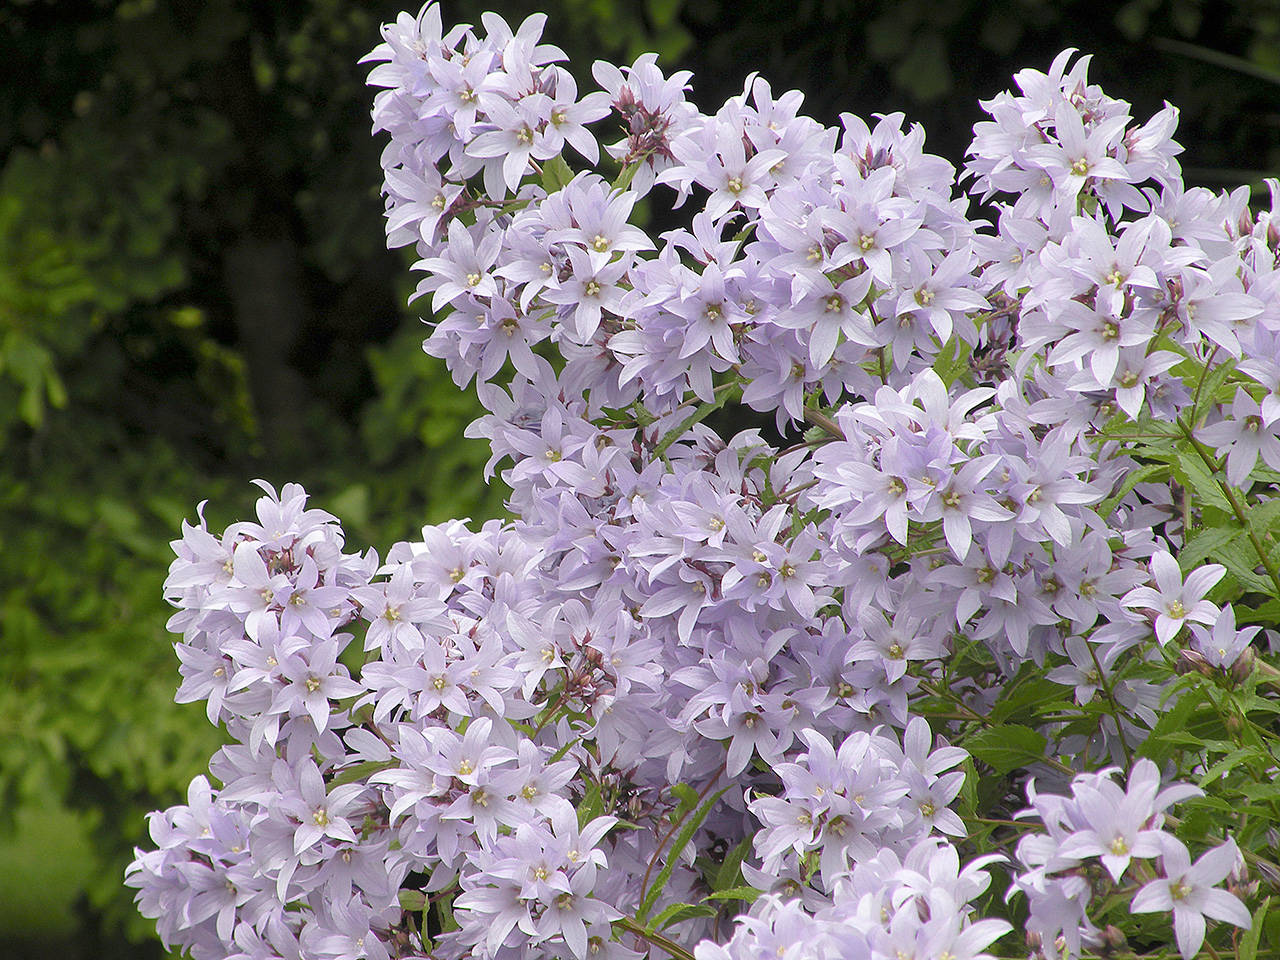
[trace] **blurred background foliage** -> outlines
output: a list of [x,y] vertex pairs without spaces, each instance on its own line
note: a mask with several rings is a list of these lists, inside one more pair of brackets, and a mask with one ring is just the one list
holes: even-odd
[[[176,671],[160,589],[180,522],[205,497],[212,529],[252,511],[252,477],[303,482],[321,505],[342,516],[351,546],[385,548],[431,521],[501,515],[502,493],[480,477],[487,449],[460,436],[478,409],[419,348],[421,319],[406,307],[408,253],[385,251],[378,195],[380,143],[370,138],[362,56],[401,7],[395,0],[6,0],[0,7],[0,632],[0,939],[13,955],[107,959],[163,955],[119,882],[134,845],[146,842],[143,813],[178,801],[219,741],[199,705],[175,706]],[[551,15],[546,37],[566,49],[582,82],[594,57],[628,61],[646,49],[695,72],[695,99],[706,109],[739,90],[748,69],[759,69],[778,89],[801,88],[815,117],[900,110],[926,126],[930,149],[959,162],[982,98],[996,94],[1021,65],[1043,67],[1065,45],[1097,54],[1091,75],[1145,116],[1167,99],[1181,107],[1188,180],[1217,188],[1280,173],[1280,8],[1274,0],[1006,0],[796,0],[787,4],[760,0],[471,0],[446,4],[446,19],[476,21],[486,7],[516,20],[537,8]]]

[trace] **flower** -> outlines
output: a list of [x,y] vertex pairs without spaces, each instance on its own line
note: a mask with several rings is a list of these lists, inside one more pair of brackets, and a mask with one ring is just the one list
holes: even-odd
[[1165,837],[1161,861],[1163,876],[1144,885],[1134,897],[1129,909],[1136,914],[1172,910],[1176,941],[1182,957],[1189,960],[1199,952],[1205,935],[1207,917],[1247,929],[1251,927],[1251,916],[1243,903],[1231,893],[1216,888],[1237,865],[1242,856],[1234,841],[1230,840],[1206,852],[1192,864],[1187,848],[1175,838]]
[[1151,558],[1150,567],[1158,588],[1137,587],[1125,594],[1120,603],[1132,609],[1144,609],[1154,616],[1154,627],[1158,641],[1162,646],[1177,635],[1184,623],[1192,621],[1212,625],[1220,614],[1219,607],[1203,598],[1208,591],[1225,574],[1225,567],[1219,564],[1204,565],[1191,572],[1184,583],[1177,561],[1166,551],[1159,551]]

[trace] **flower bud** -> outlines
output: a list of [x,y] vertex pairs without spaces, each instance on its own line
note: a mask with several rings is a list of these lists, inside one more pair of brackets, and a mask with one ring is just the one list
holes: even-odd
[[1126,934],[1119,928],[1109,923],[1102,932],[1103,950],[1118,950],[1123,948],[1127,942]]
[[1256,661],[1256,655],[1253,646],[1247,646],[1231,666],[1230,671],[1231,678],[1237,685],[1243,683],[1253,672]]
[[1228,732],[1234,736],[1241,732],[1243,725],[1241,718],[1236,713],[1229,713],[1225,720],[1225,725]]
[[1247,237],[1252,234],[1254,225],[1253,220],[1247,208],[1241,212],[1238,219],[1237,228],[1241,237]]
[[1175,671],[1180,675],[1185,675],[1193,671],[1207,677],[1212,676],[1213,668],[1203,655],[1194,650],[1188,648],[1180,651],[1175,663]]

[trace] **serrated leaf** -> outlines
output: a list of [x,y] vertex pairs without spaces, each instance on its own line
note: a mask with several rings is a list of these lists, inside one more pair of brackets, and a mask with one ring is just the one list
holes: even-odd
[[1189,731],[1194,715],[1205,705],[1206,699],[1203,688],[1197,685],[1186,690],[1172,707],[1161,712],[1153,729],[1138,749],[1139,754],[1160,764],[1169,759],[1178,745],[1199,747],[1202,740]]
[[1250,759],[1261,760],[1264,764],[1270,759],[1253,745],[1246,745],[1232,750],[1208,768],[1196,783],[1198,787],[1202,788],[1223,776]]
[[947,387],[951,388],[957,380],[969,371],[969,364],[972,348],[958,337],[953,336],[935,359],[933,366],[935,372]]
[[990,718],[995,723],[1006,723],[1024,715],[1029,720],[1034,715],[1072,707],[1071,703],[1061,697],[1063,686],[1042,677],[1031,677],[1011,684],[991,709]]
[[1264,533],[1280,526],[1280,498],[1270,498],[1260,503],[1248,505],[1246,509],[1246,515],[1250,526],[1260,534]]
[[1215,558],[1225,566],[1229,574],[1234,577],[1241,586],[1251,591],[1275,596],[1276,588],[1269,578],[1256,572],[1255,568],[1259,565],[1260,560],[1251,542],[1243,538],[1232,542],[1216,551]]
[[1280,799],[1280,783],[1249,783],[1240,785],[1238,793],[1252,801],[1263,802],[1272,801]]
[[1238,625],[1258,623],[1270,624],[1280,620],[1280,600],[1268,600],[1256,608],[1252,608],[1241,604],[1234,605]]
[[714,891],[703,899],[707,900],[728,901],[743,901],[751,903],[762,895],[762,891],[750,886],[738,886],[724,890]]
[[1177,560],[1184,574],[1188,573],[1202,564],[1204,560],[1211,556],[1215,556],[1230,543],[1245,532],[1238,527],[1216,527],[1199,531],[1190,539],[1178,553]]
[[1219,485],[1197,454],[1181,450],[1177,451],[1177,465],[1176,472],[1181,483],[1195,494],[1198,499],[1225,512],[1231,512],[1230,504],[1226,499]]
[[998,773],[1003,774],[1037,761],[1044,760],[1047,744],[1046,738],[1031,728],[1014,724],[998,724],[984,729],[965,739],[962,745],[976,758],[989,766]]

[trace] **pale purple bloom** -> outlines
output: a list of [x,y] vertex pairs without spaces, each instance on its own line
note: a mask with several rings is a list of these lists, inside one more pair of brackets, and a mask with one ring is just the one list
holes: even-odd
[[1121,601],[1124,606],[1134,609],[1145,610],[1154,615],[1154,627],[1158,641],[1163,645],[1176,636],[1186,621],[1213,625],[1220,611],[1217,606],[1204,598],[1209,589],[1225,574],[1225,568],[1219,564],[1206,564],[1192,571],[1184,581],[1176,560],[1167,552],[1159,551],[1150,560],[1151,573],[1156,582],[1156,588],[1138,587],[1125,594]]
[[1274,411],[1267,417],[1259,403],[1242,388],[1238,388],[1232,404],[1229,417],[1196,431],[1198,438],[1214,447],[1216,454],[1226,457],[1226,473],[1228,482],[1233,486],[1244,487],[1260,453],[1268,466],[1275,470],[1280,470],[1280,411]]
[[1248,910],[1238,898],[1227,891],[1216,888],[1236,867],[1241,855],[1235,843],[1231,840],[1206,852],[1192,864],[1186,847],[1175,838],[1165,837],[1161,854],[1162,877],[1146,884],[1134,897],[1129,909],[1136,913],[1172,911],[1176,942],[1184,960],[1189,960],[1199,952],[1205,936],[1206,917],[1247,929],[1251,927],[1251,918]]

